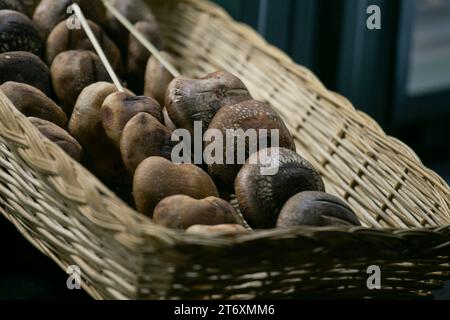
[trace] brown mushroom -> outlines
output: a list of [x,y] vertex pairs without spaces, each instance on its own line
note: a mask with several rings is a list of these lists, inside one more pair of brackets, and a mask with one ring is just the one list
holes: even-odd
[[214,197],[210,197],[203,199],[197,199],[184,195],[175,195],[166,198],[159,202],[154,211],[153,218],[153,222],[158,225],[164,226],[172,229],[185,230],[194,225],[208,225],[233,224],[241,224],[240,218],[233,207],[227,201]]
[[[144,89],[144,82],[146,66],[151,54],[135,37],[134,35],[130,34],[129,37],[127,62],[128,60],[127,68],[128,82],[129,86],[134,92],[143,93]],[[159,28],[157,25],[147,21],[141,21],[135,24],[135,28],[157,48],[157,49],[162,50],[163,44]]]
[[22,51],[17,51],[13,52],[9,52],[0,54],[0,84],[10,81],[25,83],[30,85],[40,90],[49,97],[52,97],[52,88],[50,71],[46,64],[37,56],[31,53]]
[[49,121],[62,128],[66,127],[68,119],[62,109],[42,92],[36,88],[26,84],[14,82],[6,82],[0,86],[0,89],[9,99],[21,113],[28,117],[35,117]]
[[[110,0],[111,5],[133,24],[135,24],[140,21],[145,21],[153,25],[157,24],[156,19],[150,7],[144,0]],[[108,11],[107,14],[107,31],[116,42],[125,54],[128,47],[129,32],[114,16],[113,14]]]
[[[145,76],[145,80],[144,95],[152,97],[159,102],[162,107],[165,103],[165,97],[167,89],[170,83],[174,78],[170,72],[161,64],[155,56],[151,56],[148,61],[146,68]],[[166,52],[162,51],[161,54],[165,60],[172,64],[174,63],[174,59]]]
[[256,228],[274,228],[281,209],[287,200],[292,196],[303,191],[325,191],[324,183],[320,175],[309,162],[292,150],[281,148],[272,148],[263,150],[252,155],[240,171],[235,182],[235,187],[238,203],[244,217],[251,227]]
[[81,162],[83,153],[82,147],[81,146],[76,139],[72,137],[69,133],[60,127],[51,122],[37,118],[31,117],[28,118],[35,127],[46,137],[51,141],[55,143],[76,161]]
[[87,168],[109,186],[119,186],[131,184],[131,179],[124,166],[118,149],[107,136],[104,130],[100,114],[101,107],[105,99],[111,94],[117,91],[116,87],[113,84],[105,82],[97,82],[85,88],[80,94],[74,108],[69,124],[69,133],[80,142],[85,152],[85,161]]
[[170,160],[172,149],[175,143],[171,140],[172,132],[158,121],[155,117],[148,113],[137,113],[126,125],[123,131],[120,142],[120,148],[123,162],[129,173],[133,175],[139,164],[148,157],[156,156],[163,157]]
[[[47,39],[46,57],[48,65],[51,65],[56,56],[65,51],[72,50],[87,50],[95,52],[95,50],[91,42],[83,29],[77,29],[71,30],[67,28],[66,21],[62,21],[54,28]],[[123,70],[120,51],[115,44],[103,31],[97,24],[89,20],[87,21],[100,45],[104,51],[106,56],[114,69],[117,73],[121,74]]]
[[105,24],[106,18],[105,9],[101,1],[95,0],[41,0],[34,12],[33,19],[43,39],[47,39],[48,36],[53,28],[60,22],[66,19],[69,13],[67,8],[73,3],[77,2],[87,18],[97,22],[101,25]]
[[25,15],[19,12],[11,10],[0,10],[0,53],[15,51],[25,51],[30,52],[38,56],[42,56],[44,47],[43,41],[33,22]]
[[137,209],[141,213],[146,215],[152,218],[154,209],[159,202],[168,196],[181,194],[190,196],[196,199],[202,199],[211,196],[218,197],[217,189],[209,175],[196,166],[191,164],[175,164],[161,157],[150,157],[140,163],[135,172],[133,183],[133,193]]
[[[275,111],[268,104],[253,100],[249,100],[238,104],[226,106],[220,109],[210,124],[209,129],[220,131],[226,141],[220,146],[222,149],[224,161],[220,163],[215,162],[208,165],[208,169],[211,175],[222,183],[231,190],[233,189],[236,176],[249,155],[266,147],[272,147],[272,133],[277,132],[279,136],[279,141],[274,141],[275,145],[284,148],[295,150],[295,145],[292,137],[284,123]],[[265,146],[260,143],[263,139],[268,143]],[[214,142],[206,142],[206,148]],[[231,150],[227,148],[227,144],[233,146]]]
[[199,79],[192,79],[185,77],[177,77],[170,83],[167,90],[165,104],[169,117],[178,128],[187,129],[192,135],[194,132],[194,123],[197,121],[201,122],[204,131],[207,129],[211,121],[220,108],[226,106],[252,99],[248,90],[240,79],[229,73],[223,71],[210,74],[203,78]]
[[277,227],[313,226],[360,226],[361,224],[352,209],[342,200],[332,195],[323,192],[306,191],[297,194],[290,198],[283,207],[277,221]]
[[123,129],[129,120],[137,114],[143,112],[150,114],[160,122],[163,122],[161,107],[154,99],[143,96],[136,96],[120,92],[115,92],[106,98],[101,109],[101,117],[104,129],[107,135],[115,144],[118,148],[120,145],[120,141]]
[[81,91],[86,87],[96,82],[103,81],[107,82],[111,80],[104,66],[98,56],[94,52],[83,50],[71,50],[60,53],[54,60],[51,66],[51,72],[53,87],[56,95],[61,103],[66,114],[70,116],[73,110],[74,106]]
[[214,236],[231,235],[248,232],[242,225],[236,224],[222,224],[220,225],[216,225],[212,226],[208,225],[194,225],[188,228],[186,231],[187,234],[195,235],[210,236]]

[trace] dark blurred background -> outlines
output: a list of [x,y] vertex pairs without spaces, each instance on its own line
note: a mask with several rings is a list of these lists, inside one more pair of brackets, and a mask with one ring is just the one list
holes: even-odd
[[[376,119],[386,132],[403,140],[415,150],[425,164],[450,182],[450,0],[251,0],[216,0],[236,19],[251,25],[271,43],[285,51],[297,62],[311,69],[328,88],[344,95],[359,109],[364,111]],[[381,30],[370,30],[365,26],[369,16],[366,12],[369,5],[377,5],[381,10]]]
[[[271,43],[285,51],[297,62],[311,69],[329,88],[342,94],[351,100],[356,107],[366,112],[376,119],[389,135],[393,135],[408,143],[428,165],[449,181],[450,175],[450,0],[244,0],[215,0],[226,8],[233,17],[254,27]],[[19,235],[13,226],[1,218],[0,223],[0,241],[3,245],[1,258],[8,263],[0,263],[0,299],[90,299],[83,291],[69,291],[66,287],[67,276],[52,262],[41,254]],[[378,5],[381,10],[381,30],[366,29],[367,9],[370,5]],[[436,298],[450,298],[450,281],[447,288],[435,293]],[[15,246],[9,246],[10,240],[14,239]]]

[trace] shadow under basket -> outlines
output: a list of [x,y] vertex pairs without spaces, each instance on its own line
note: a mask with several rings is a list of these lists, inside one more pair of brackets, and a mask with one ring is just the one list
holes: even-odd
[[[320,171],[329,192],[345,199],[357,214],[364,227],[355,228],[299,228],[262,231],[234,236],[210,238],[179,233],[153,225],[147,218],[135,212],[84,168],[73,161],[54,144],[43,138],[27,119],[17,111],[8,99],[0,91],[0,211],[37,248],[52,259],[64,270],[73,265],[79,266],[82,273],[82,286],[92,297],[100,299],[277,299],[300,298],[401,298],[428,297],[450,279],[450,191],[448,185],[433,172],[425,168],[413,151],[395,138],[388,137],[370,117],[358,111],[344,98],[327,90],[309,70],[295,64],[283,53],[268,44],[249,27],[235,22],[218,6],[203,0],[146,1],[153,9],[161,25],[168,49],[176,58],[177,66],[185,76],[200,77],[217,70],[226,70],[240,77],[256,99],[269,102],[284,119],[295,138],[298,153],[304,156]],[[369,266],[378,266],[381,271],[381,289],[369,290],[367,283],[371,274]]]

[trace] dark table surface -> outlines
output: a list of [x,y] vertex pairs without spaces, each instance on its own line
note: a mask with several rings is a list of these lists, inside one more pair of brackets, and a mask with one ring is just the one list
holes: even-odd
[[[2,253],[2,258],[0,261],[0,300],[8,299],[21,300],[25,299],[54,300],[66,299],[73,300],[87,300],[91,298],[82,290],[71,290],[67,289],[66,283],[68,276],[52,261],[43,255],[21,236],[14,226],[7,221],[3,216],[0,216],[0,242],[3,246]],[[450,282],[448,282],[446,288],[435,294],[436,298],[445,299],[450,299]]]

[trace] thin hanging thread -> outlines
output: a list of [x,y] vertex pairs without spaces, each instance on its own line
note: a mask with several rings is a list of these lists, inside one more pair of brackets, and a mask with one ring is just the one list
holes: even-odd
[[142,35],[142,33],[137,30],[128,19],[121,14],[114,6],[110,4],[109,0],[101,0],[105,6],[115,17],[147,50],[151,52],[154,57],[170,72],[172,76],[176,77],[180,76],[180,72],[168,61],[162,56],[160,52],[146,37]]
[[97,53],[100,59],[104,65],[114,84],[117,88],[119,92],[125,92],[125,91],[119,79],[113,69],[103,50],[97,40],[84,15],[79,5],[75,3],[71,7],[76,16],[81,24],[82,27],[93,46]]

